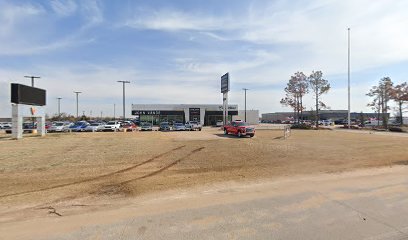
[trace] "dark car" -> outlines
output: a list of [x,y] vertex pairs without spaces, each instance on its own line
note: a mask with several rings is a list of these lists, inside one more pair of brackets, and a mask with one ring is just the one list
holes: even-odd
[[168,122],[163,122],[161,123],[160,124],[159,131],[170,131],[171,129],[171,128]]

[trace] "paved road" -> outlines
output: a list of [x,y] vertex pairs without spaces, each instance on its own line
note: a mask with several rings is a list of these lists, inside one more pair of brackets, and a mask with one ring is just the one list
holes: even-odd
[[324,174],[317,176],[300,176],[246,184],[226,183],[187,190],[173,191],[134,199],[120,208],[64,217],[50,216],[24,222],[9,223],[0,227],[0,231],[5,239],[177,239],[325,239],[374,239],[408,239],[408,167],[398,167],[359,171],[334,175]]

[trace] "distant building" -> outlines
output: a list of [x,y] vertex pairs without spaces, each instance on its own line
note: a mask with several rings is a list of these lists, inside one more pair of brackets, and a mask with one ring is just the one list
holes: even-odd
[[[266,113],[262,114],[261,120],[264,122],[270,122],[283,121],[291,119],[293,119],[295,113],[291,112],[276,112],[274,113]],[[319,119],[321,120],[325,120],[329,119],[334,120],[347,119],[348,117],[348,111],[346,110],[320,110],[319,113]],[[377,118],[377,113],[366,113],[356,112],[352,112],[350,113],[351,119],[360,119],[362,114],[363,115],[365,119],[372,118]],[[315,112],[313,111],[305,111],[304,110],[303,115],[304,120],[313,120]],[[389,117],[389,112],[388,115]]]
[[0,122],[12,122],[12,118],[0,118]]
[[[247,110],[246,113],[246,122],[253,125],[259,124],[260,117],[259,116],[259,110]],[[238,115],[233,116],[232,119],[235,120],[245,120],[245,111],[243,110],[238,110]]]

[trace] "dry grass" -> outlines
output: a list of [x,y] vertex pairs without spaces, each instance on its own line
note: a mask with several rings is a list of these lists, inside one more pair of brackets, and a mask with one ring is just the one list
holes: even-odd
[[201,132],[164,132],[104,133],[51,134],[43,138],[37,137],[26,138],[20,141],[0,139],[0,209],[0,216],[11,208],[18,208],[22,206],[36,206],[78,199],[90,198],[94,199],[130,197],[150,192],[229,180],[241,181],[275,177],[288,175],[346,171],[358,168],[389,166],[406,163],[408,159],[408,138],[391,135],[361,134],[333,131],[292,131],[292,136],[286,140],[281,139],[282,131],[259,130],[255,138],[238,138],[231,136],[225,136],[218,129],[206,129]]

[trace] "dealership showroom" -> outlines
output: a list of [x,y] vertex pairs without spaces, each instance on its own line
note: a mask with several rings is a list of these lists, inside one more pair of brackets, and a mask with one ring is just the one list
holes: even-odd
[[[218,121],[223,121],[223,106],[218,104],[132,104],[132,115],[139,118],[141,122],[149,122],[154,125],[158,125],[162,122],[178,122],[197,121],[206,126],[215,126]],[[238,111],[238,105],[228,105],[228,121],[239,119],[244,120],[245,111]],[[252,124],[257,124],[259,121],[259,110],[247,110],[247,121]]]

